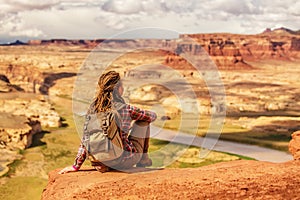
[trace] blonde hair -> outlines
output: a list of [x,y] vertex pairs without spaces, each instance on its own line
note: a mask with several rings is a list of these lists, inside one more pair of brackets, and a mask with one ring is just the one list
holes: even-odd
[[124,99],[119,95],[118,89],[121,85],[120,77],[119,73],[118,73],[114,71],[109,71],[101,75],[98,81],[98,86],[99,88],[96,95],[91,104],[88,112],[91,113],[95,113],[104,112],[112,109],[113,105],[113,102],[118,102],[125,103]]

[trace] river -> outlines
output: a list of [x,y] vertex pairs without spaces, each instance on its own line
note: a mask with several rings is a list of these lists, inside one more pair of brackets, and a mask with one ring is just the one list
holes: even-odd
[[[228,141],[221,140],[214,139],[216,138],[202,137],[194,136],[186,133],[163,129],[155,126],[151,126],[151,138],[153,138],[168,141],[173,141],[171,142],[206,148],[211,150],[236,154],[248,157],[253,158],[259,161],[264,161],[278,163],[289,161],[293,159],[292,155],[286,152],[272,149],[258,146]],[[203,155],[205,158],[205,150]],[[208,149],[207,153],[210,151]]]

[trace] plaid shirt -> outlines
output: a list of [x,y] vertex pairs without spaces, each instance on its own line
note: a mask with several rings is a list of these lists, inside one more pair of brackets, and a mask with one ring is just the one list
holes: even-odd
[[[134,120],[140,120],[149,122],[153,122],[156,118],[157,117],[155,113],[151,111],[141,109],[137,107],[130,105],[126,104],[122,109],[118,110],[119,115],[120,119],[121,117],[119,126],[120,130],[120,135],[122,139],[123,143],[124,150],[123,158],[126,159],[132,157],[136,150],[132,143],[128,138],[128,135],[131,128],[131,122]],[[78,170],[81,166],[85,160],[87,156],[87,152],[83,144],[81,143],[79,147],[77,155],[75,159],[74,166],[73,164],[74,169]]]

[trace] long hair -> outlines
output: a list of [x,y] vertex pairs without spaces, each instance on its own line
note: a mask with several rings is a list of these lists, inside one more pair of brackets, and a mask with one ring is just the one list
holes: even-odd
[[112,109],[113,105],[113,102],[116,102],[125,103],[124,99],[119,95],[118,89],[121,85],[120,77],[119,73],[118,73],[114,71],[109,71],[101,75],[98,81],[98,88],[99,86],[97,93],[90,106],[88,113],[94,113],[105,112]]

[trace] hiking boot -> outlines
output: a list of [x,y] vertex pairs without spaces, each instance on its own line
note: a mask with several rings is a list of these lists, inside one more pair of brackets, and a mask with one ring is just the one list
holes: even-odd
[[91,161],[92,166],[98,171],[102,173],[110,171],[110,168],[109,167],[105,165],[100,162],[97,162]]
[[136,167],[147,167],[152,166],[152,161],[148,156],[148,154],[144,154],[142,157],[142,158],[136,165]]
[[97,171],[103,173],[111,171],[110,170],[110,168],[106,166],[94,166],[94,167]]

